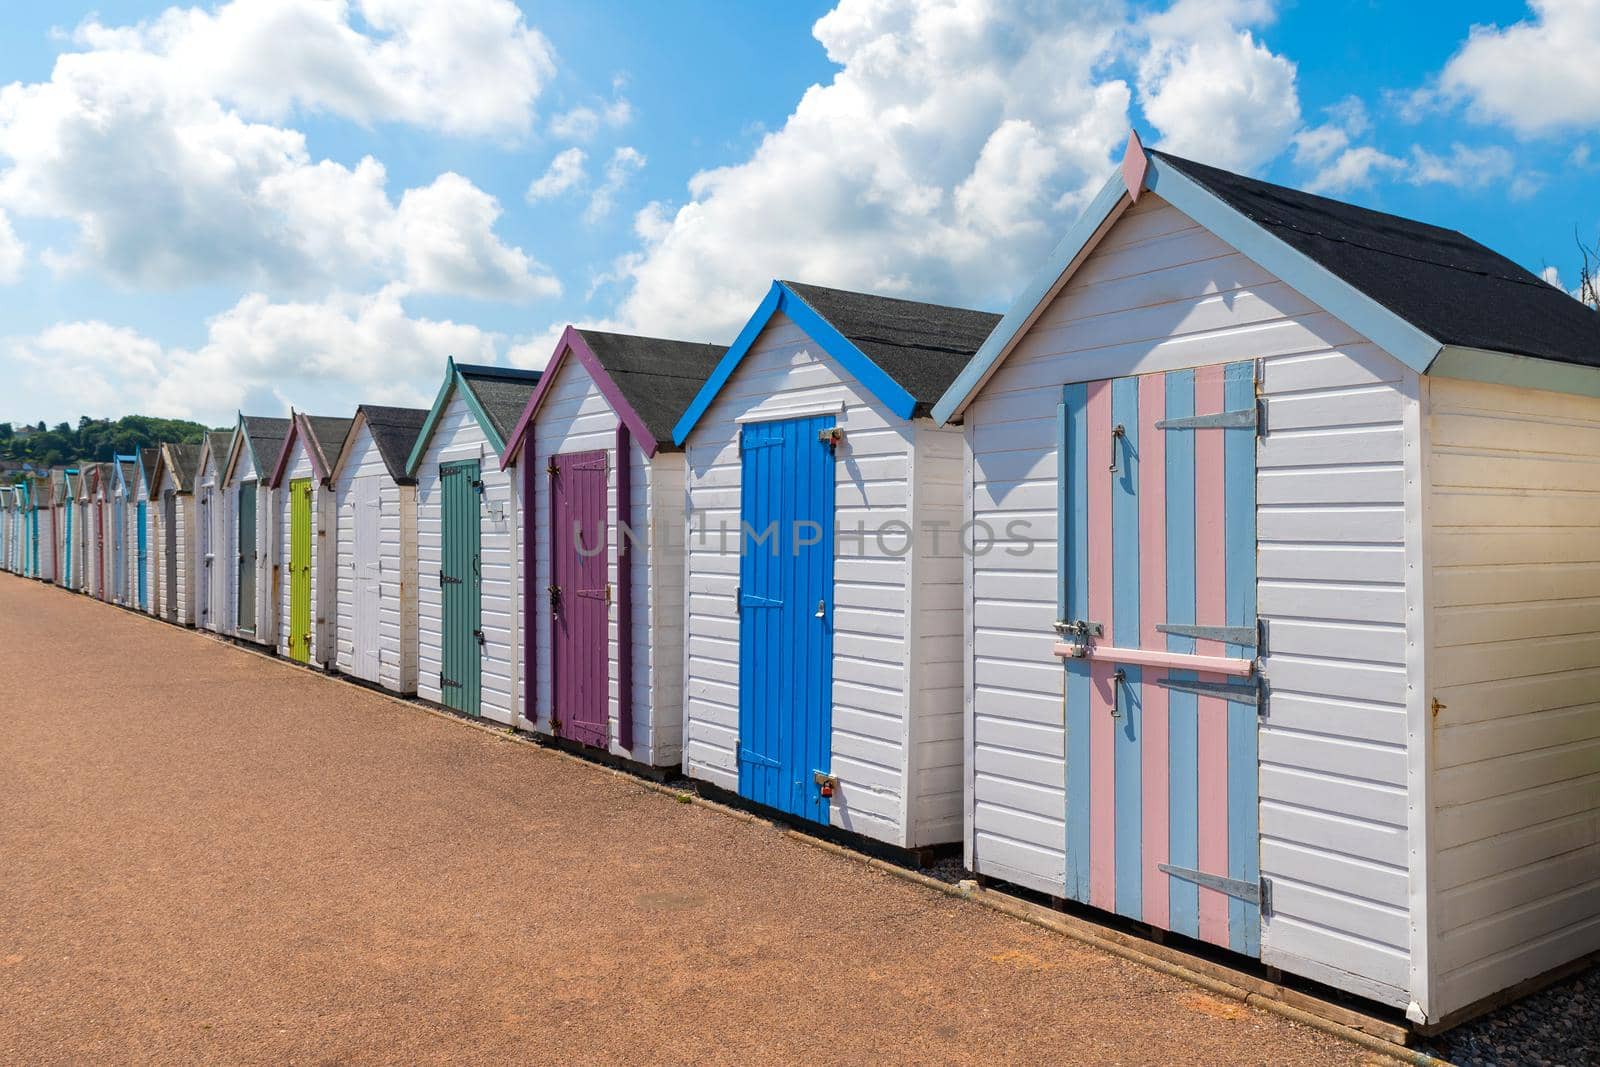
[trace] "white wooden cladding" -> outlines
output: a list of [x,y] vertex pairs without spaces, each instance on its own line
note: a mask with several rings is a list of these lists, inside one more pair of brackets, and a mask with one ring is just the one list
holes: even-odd
[[335,565],[335,520],[333,494],[318,477],[304,436],[297,434],[289,446],[292,450],[274,496],[276,534],[274,551],[276,608],[281,625],[276,629],[279,655],[290,656],[290,630],[292,586],[290,571],[292,544],[292,482],[303,479],[311,482],[310,627],[308,665],[325,668],[334,661],[332,612],[334,583],[329,577]]
[[[683,562],[682,533],[684,462],[682,453],[663,452],[648,460],[636,440],[631,446],[630,524],[638,539],[632,549],[630,576],[633,599],[632,666],[633,748],[618,746],[618,652],[620,639],[614,602],[608,624],[609,750],[653,766],[676,766],[682,761],[682,678]],[[550,586],[549,482],[544,469],[553,455],[583,451],[603,451],[607,453],[608,547],[608,580],[616,587],[620,581],[618,555],[622,539],[616,511],[618,417],[579,359],[566,359],[532,423],[533,462],[536,490],[529,530],[536,555],[536,590]],[[549,730],[552,675],[548,599],[541,599],[526,612],[525,625],[534,625],[537,657],[533,678],[537,704],[537,722],[528,725],[544,733]]]
[[417,556],[415,487],[399,485],[391,478],[364,420],[359,423],[345,463],[335,483],[337,537],[335,663],[338,670],[399,693],[415,693],[417,686]]
[[1600,400],[1446,379],[1429,379],[1430,482],[1429,523],[1431,685],[1441,706],[1434,721],[1434,908],[1437,931],[1435,1012],[1443,1014],[1600,947]]
[[[942,546],[899,552],[900,536],[880,546],[874,532],[916,520],[923,530],[929,517],[955,519],[960,498],[960,432],[939,430],[926,420],[903,421],[885,409],[784,315],[772,319],[687,441],[686,774],[737,790],[739,620],[734,594],[739,581],[740,466],[738,436],[743,420],[783,417],[796,409],[836,408],[845,439],[838,462],[835,518],[845,532],[864,525],[866,537],[842,536],[836,542],[831,770],[840,783],[830,805],[833,825],[907,848],[954,840],[960,829],[960,729],[959,602],[960,559],[947,532]],[[724,524],[735,533],[724,542],[717,530]]]
[[441,413],[417,473],[416,497],[418,572],[418,696],[440,703],[442,604],[437,576],[441,566],[441,494],[438,468],[441,461],[478,460],[484,487],[481,530],[482,624],[483,636],[481,713],[483,718],[513,726],[521,710],[520,645],[520,528],[519,470],[499,471],[499,457],[458,391]]
[[197,583],[197,609],[203,608],[199,623],[203,628],[222,634],[233,634],[236,628],[233,606],[236,593],[237,554],[235,502],[230,502],[221,475],[227,456],[213,453],[206,448],[207,460],[196,478],[197,523],[209,519],[209,528],[199,538],[204,550],[197,554],[197,566],[204,579]]
[[[1406,620],[1404,419],[1409,372],[1370,342],[1148,192],[1116,224],[978,396],[966,415],[970,515],[1001,535],[996,548],[969,561],[970,781],[968,863],[982,873],[1062,896],[1065,870],[1063,672],[1051,649],[1055,641],[1057,522],[1056,406],[1064,383],[1248,359],[1261,360],[1269,432],[1260,444],[1258,462],[1259,613],[1271,630],[1264,668],[1273,695],[1260,734],[1261,871],[1273,884],[1272,914],[1263,924],[1263,960],[1399,1007],[1409,1003],[1410,826],[1407,813]],[[1014,519],[1020,536],[1003,536]]]
[[[161,617],[167,617],[167,604],[176,604],[176,620],[180,625],[195,626],[195,583],[194,579],[195,503],[193,493],[177,493],[177,484],[170,469],[165,469],[151,509],[160,513],[155,521],[159,550],[151,553],[156,560],[161,578]],[[175,531],[176,555],[176,588],[167,587],[165,509],[165,494],[170,491],[175,493],[175,510],[177,518]]]
[[[256,470],[249,445],[242,442],[231,477],[227,483],[225,505],[228,516],[227,527],[229,534],[226,600],[228,618],[237,636],[271,648],[278,645],[276,579],[278,572],[278,513],[274,508],[279,504],[266,481],[271,472],[261,473]],[[256,551],[255,616],[253,632],[247,632],[238,626],[239,595],[238,523],[240,518],[239,498],[241,487],[249,482],[256,483]]]

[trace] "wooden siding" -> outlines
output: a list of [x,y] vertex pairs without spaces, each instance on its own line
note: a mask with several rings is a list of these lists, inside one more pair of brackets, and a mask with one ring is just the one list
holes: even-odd
[[335,485],[337,564],[331,571],[336,575],[334,646],[336,668],[347,675],[355,672],[356,621],[354,614],[354,581],[357,569],[353,495],[359,479],[376,479],[379,487],[378,560],[381,593],[378,626],[378,684],[398,694],[416,691],[415,596],[417,569],[414,487],[395,484],[364,420]]
[[[609,751],[649,765],[674,766],[681,762],[682,713],[681,572],[682,459],[678,454],[663,454],[652,463],[635,440],[630,447],[632,524],[638,538],[647,538],[632,554],[630,571],[633,593],[632,673],[633,747],[626,750],[615,742],[619,734],[618,652],[620,639],[614,598],[608,619]],[[619,419],[580,361],[572,358],[564,362],[532,424],[536,494],[532,509],[536,559],[536,589],[550,585],[549,481],[544,468],[554,454],[603,450],[607,456],[608,580],[615,589],[619,580],[618,550],[622,538],[615,508],[617,478],[616,431]],[[548,599],[541,598],[529,614],[535,628],[536,662],[533,674],[538,719],[531,728],[549,732],[552,675]],[[666,605],[658,603],[658,585],[663,579],[680,590]],[[679,473],[656,486],[656,466],[673,467]],[[662,495],[675,495],[680,501],[663,516],[658,510]],[[658,557],[676,556],[677,566],[660,567]]]
[[[311,482],[311,535],[310,598],[311,632],[307,664],[324,669],[333,661],[328,621],[331,585],[326,578],[332,565],[333,546],[331,494],[317,476],[303,437],[297,435],[292,445],[294,452],[289,458],[275,496],[277,534],[274,563],[278,574],[276,589],[278,617],[283,620],[291,619],[291,584],[289,580],[292,494],[288,489],[295,480],[306,479]],[[277,644],[279,654],[288,657],[290,653],[290,627],[286,624],[278,627]]]
[[[234,528],[226,490],[222,488],[217,459],[208,452],[208,461],[196,477],[196,523],[203,511],[198,502],[206,498],[209,502],[210,530],[210,563],[197,596],[204,595],[205,603],[196,607],[204,609],[203,624],[205,629],[222,634],[232,634],[235,628],[230,612],[233,601],[228,588],[236,569],[236,545],[229,542],[230,531]],[[206,562],[197,555],[197,567],[204,568]]]
[[438,469],[442,461],[478,459],[484,487],[481,546],[483,651],[481,717],[510,726],[520,711],[520,612],[517,563],[520,529],[517,470],[499,471],[499,459],[459,392],[454,393],[440,416],[417,471],[416,491],[418,572],[418,696],[440,703],[442,604],[437,576],[441,567],[441,493]]
[[1263,960],[1391,1004],[1406,1005],[1409,955],[1405,681],[1406,657],[1402,419],[1408,370],[1155,195],[1148,193],[1107,235],[980,394],[966,416],[971,517],[995,530],[997,546],[969,563],[970,753],[968,861],[979,872],[1059,896],[1065,889],[1065,757],[1063,668],[1051,652],[1057,588],[1057,406],[1064,383],[1249,359],[1262,359],[1269,431],[1258,449],[1258,605],[1272,632],[1264,668],[1273,696],[1260,732],[1260,869],[1273,883],[1273,914],[1263,925]]
[[1434,826],[1435,992],[1430,1012],[1435,1018],[1586,953],[1600,950],[1600,400],[1433,377],[1428,382],[1430,616],[1430,681],[1439,709],[1434,719]]
[[[193,493],[177,493],[175,503],[177,520],[175,533],[176,549],[176,589],[165,588],[166,540],[163,522],[157,522],[155,527],[159,535],[160,552],[155,554],[162,578],[162,600],[160,616],[165,618],[168,598],[175,598],[178,625],[190,626],[195,625],[195,585],[194,576],[195,512]],[[160,502],[168,490],[176,491],[176,483],[169,472],[164,474],[156,495],[155,510],[165,511]]]
[[[837,459],[833,690],[832,771],[840,785],[829,806],[833,825],[897,845],[921,845],[956,839],[958,826],[950,813],[948,746],[939,739],[960,707],[957,689],[940,683],[925,688],[913,668],[908,602],[925,583],[930,595],[959,578],[959,560],[929,552],[921,559],[938,573],[916,573],[917,552],[903,548],[917,487],[937,504],[949,495],[938,488],[958,470],[957,444],[933,432],[924,480],[913,484],[912,457],[923,423],[907,423],[886,410],[784,315],[770,320],[735,374],[705,414],[687,443],[685,769],[689,775],[737,790],[739,619],[734,595],[739,582],[740,464],[738,444],[741,417],[781,418],[797,408],[835,413],[845,437]],[[926,654],[935,679],[944,677],[934,662],[949,650],[937,640],[941,619],[933,617]],[[926,804],[918,791],[932,787]]]
[[[244,445],[234,465],[232,476],[226,488],[227,527],[229,531],[227,597],[228,618],[234,622],[234,631],[240,638],[274,648],[278,642],[276,622],[277,590],[279,571],[277,540],[278,512],[274,509],[280,503],[256,471],[248,445]],[[239,603],[239,565],[237,539],[239,512],[239,489],[242,483],[257,479],[256,524],[257,561],[256,568],[256,614],[254,635],[239,630],[236,622]]]

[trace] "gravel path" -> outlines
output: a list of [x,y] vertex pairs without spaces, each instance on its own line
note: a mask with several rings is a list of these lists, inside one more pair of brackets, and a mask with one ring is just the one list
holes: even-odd
[[1428,1043],[1428,1050],[1463,1067],[1498,1067],[1502,1065],[1535,1065],[1539,1067],[1587,1067],[1600,1064],[1600,967],[1591,968],[1542,991],[1455,1029]]
[[1368,1063],[1375,1058],[1334,1038],[793,841],[768,828],[674,801],[629,779],[36,583],[0,576],[0,924],[0,1062],[667,1062],[1037,1062]]

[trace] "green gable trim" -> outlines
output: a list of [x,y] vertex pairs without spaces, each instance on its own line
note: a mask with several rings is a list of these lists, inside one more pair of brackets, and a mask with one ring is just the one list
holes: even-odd
[[447,360],[446,375],[406,463],[407,476],[415,478],[437,424],[453,393],[459,389],[463,399],[498,456],[504,454],[505,442],[494,426],[471,387],[470,382],[459,370],[452,357]]

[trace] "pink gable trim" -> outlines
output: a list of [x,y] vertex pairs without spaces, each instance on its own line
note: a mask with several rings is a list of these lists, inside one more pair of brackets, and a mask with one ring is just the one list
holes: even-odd
[[1136,130],[1131,130],[1120,169],[1126,187],[1132,201],[1136,202],[1143,188],[1148,169],[1148,158]]
[[595,383],[610,406],[632,433],[647,459],[652,458],[659,448],[659,444],[637,413],[626,400],[603,366],[575,327],[569,325],[564,331],[553,354],[509,438],[501,460],[502,471],[514,464],[521,450],[520,445],[547,393],[552,389],[559,372],[569,354],[574,355]]

